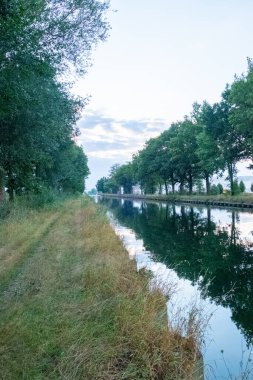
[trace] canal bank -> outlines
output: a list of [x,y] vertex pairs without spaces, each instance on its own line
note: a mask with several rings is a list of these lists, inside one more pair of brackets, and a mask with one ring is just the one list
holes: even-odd
[[192,205],[197,204],[209,206],[228,207],[233,207],[241,209],[253,209],[253,194],[247,194],[238,196],[220,195],[215,196],[195,195],[182,195],[178,194],[174,195],[145,194],[105,194],[101,193],[100,196],[112,198],[118,198],[134,200],[143,200],[164,201],[179,204],[181,203],[192,204]]
[[178,329],[168,327],[166,309],[166,295],[158,285],[150,288],[150,277],[146,271],[136,272],[136,261],[129,260],[128,254],[121,241],[115,234],[106,217],[105,210],[86,197],[68,200],[40,210],[14,209],[0,222],[0,255],[1,259],[0,278],[0,332],[1,336],[0,359],[0,376],[5,379],[68,379],[103,380],[107,379],[120,380],[157,380],[196,379],[195,365],[198,360],[197,336],[193,334],[194,321],[189,320],[189,324],[192,328],[184,338]]

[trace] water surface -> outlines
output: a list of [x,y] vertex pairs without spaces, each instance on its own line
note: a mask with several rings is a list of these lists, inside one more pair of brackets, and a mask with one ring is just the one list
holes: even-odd
[[173,307],[187,310],[187,305],[195,302],[204,310],[204,314],[211,317],[205,335],[205,342],[203,349],[206,379],[253,379],[251,352],[253,331],[253,212],[228,209],[208,208],[202,206],[194,207],[187,205],[175,205],[167,203],[155,202],[132,201],[120,199],[104,199],[99,200],[108,207],[116,231],[122,236],[130,253],[136,257],[138,268],[145,266],[159,276],[176,282],[178,290],[175,297],[168,306],[168,314],[173,313]]

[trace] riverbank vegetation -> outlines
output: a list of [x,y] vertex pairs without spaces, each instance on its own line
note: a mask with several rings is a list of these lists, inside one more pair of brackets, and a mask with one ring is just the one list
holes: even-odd
[[166,306],[166,294],[157,287],[150,288],[150,278],[145,272],[137,274],[135,261],[129,260],[127,253],[108,222],[104,211],[87,198],[82,197],[57,202],[38,211],[15,205],[11,208],[0,226],[0,246],[1,268],[0,273],[1,323],[0,372],[3,379],[33,378],[46,379],[133,379],[193,379],[194,366],[198,358],[198,333],[192,317],[185,325],[188,334],[182,339],[181,330],[173,330],[167,325]]
[[79,0],[65,0],[61,1],[47,0],[11,0],[1,1],[0,8],[0,123],[0,202],[4,195],[5,187],[12,201],[17,194],[32,193],[40,193],[49,188],[64,192],[83,192],[85,179],[89,173],[86,156],[81,148],[75,144],[75,139],[79,132],[76,128],[75,124],[86,101],[70,94],[70,80],[74,73],[82,73],[87,69],[90,51],[97,42],[105,39],[108,28],[104,15],[109,6],[107,2]]
[[238,163],[243,160],[251,160],[253,155],[253,134],[252,130],[253,114],[252,88],[253,76],[253,66],[252,61],[248,60],[248,73],[236,78],[232,84],[226,86],[219,103],[211,104],[205,101],[201,104],[194,103],[190,116],[185,116],[184,120],[174,123],[159,136],[146,142],[144,148],[134,155],[132,161],[123,165],[114,165],[108,177],[101,178],[97,183],[97,191],[104,193],[118,193],[122,186],[124,193],[132,193],[134,185],[138,185],[144,194],[163,193],[175,193],[176,190],[182,194],[195,192],[215,195],[223,192],[222,186],[211,185],[211,180],[214,175],[221,175],[225,172],[229,183],[229,190],[232,196],[245,191],[244,183],[238,183],[236,176]]
[[173,203],[186,203],[211,205],[231,207],[253,207],[253,194],[249,193],[237,194],[238,195],[224,194],[213,195],[201,194],[191,194],[193,195],[176,193],[162,194],[120,194],[106,193],[102,195],[109,198],[117,198],[136,199],[144,200],[163,201]]

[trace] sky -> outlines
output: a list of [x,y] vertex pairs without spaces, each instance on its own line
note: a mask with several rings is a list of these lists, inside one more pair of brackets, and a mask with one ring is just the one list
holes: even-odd
[[[206,100],[211,103],[218,101],[226,83],[232,83],[235,74],[239,75],[247,70],[247,57],[253,57],[253,0],[111,0],[111,10],[107,16],[111,25],[110,35],[106,42],[99,44],[92,55],[93,64],[83,79],[78,79],[72,91],[84,97],[92,96],[78,124],[81,134],[79,141],[88,157],[88,163],[91,173],[86,182],[87,190],[93,188],[99,178],[107,175],[110,168],[114,163],[123,163],[131,160],[133,154],[140,150],[149,138],[157,136],[173,122],[180,120],[191,112],[193,103]],[[247,175],[247,171],[243,169],[242,174]]]

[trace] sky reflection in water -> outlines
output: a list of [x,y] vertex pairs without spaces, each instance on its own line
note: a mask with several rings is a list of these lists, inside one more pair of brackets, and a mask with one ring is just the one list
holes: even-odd
[[[101,201],[108,207],[116,232],[122,237],[131,257],[136,258],[138,268],[147,267],[160,279],[177,284],[177,291],[168,304],[168,315],[176,315],[179,307],[187,313],[190,305],[195,304],[200,308],[205,316],[211,316],[205,335],[205,343],[203,350],[205,365],[206,379],[242,379],[241,373],[253,367],[248,359],[252,357],[250,345],[253,335],[253,212],[240,212],[231,210],[168,204],[164,203],[148,203],[144,202],[113,199],[105,199]],[[253,379],[253,371],[245,379]]]

